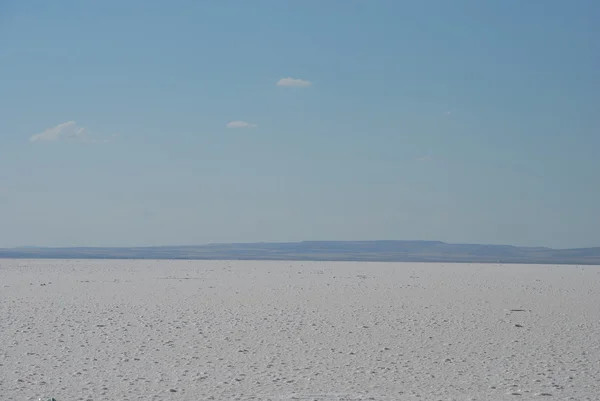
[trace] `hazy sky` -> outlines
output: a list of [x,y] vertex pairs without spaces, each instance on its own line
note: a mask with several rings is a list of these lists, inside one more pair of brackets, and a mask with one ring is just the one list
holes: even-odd
[[375,239],[432,239],[453,242],[502,243],[564,247],[600,246],[600,2],[596,0],[438,0],[172,1],[125,0],[81,1],[30,1],[0,0],[0,245],[96,246],[194,244],[210,242]]

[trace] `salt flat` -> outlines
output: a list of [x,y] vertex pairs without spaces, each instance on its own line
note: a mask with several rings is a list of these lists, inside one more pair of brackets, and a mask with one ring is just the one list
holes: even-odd
[[90,400],[227,400],[232,399],[313,400],[553,400],[600,400],[600,267],[516,265],[222,261],[146,261],[0,260],[0,400],[36,400],[40,397],[54,397],[59,401]]

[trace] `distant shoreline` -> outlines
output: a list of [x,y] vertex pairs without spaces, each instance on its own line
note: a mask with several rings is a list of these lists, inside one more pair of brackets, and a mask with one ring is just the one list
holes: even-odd
[[0,248],[0,259],[103,259],[210,260],[249,260],[373,262],[419,262],[442,263],[475,263],[600,265],[600,247],[569,249],[556,249],[540,247],[519,247],[507,245],[465,244],[451,244],[438,241],[408,241],[385,240],[381,241],[313,241],[278,243],[250,243],[212,244],[192,246],[109,247],[75,247],[53,248],[42,247]]

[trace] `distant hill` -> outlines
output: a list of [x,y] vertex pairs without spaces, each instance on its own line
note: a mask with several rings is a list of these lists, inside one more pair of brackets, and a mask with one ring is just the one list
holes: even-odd
[[310,241],[286,243],[253,243],[213,244],[193,246],[170,246],[115,248],[48,248],[28,247],[0,249],[0,258],[49,258],[72,259],[192,259],[215,260],[300,260],[325,261],[384,261],[407,262],[505,263],[572,264],[600,264],[600,247],[573,249],[555,249],[539,247],[520,247],[505,245],[451,244],[438,241],[405,241],[387,240],[385,241]]

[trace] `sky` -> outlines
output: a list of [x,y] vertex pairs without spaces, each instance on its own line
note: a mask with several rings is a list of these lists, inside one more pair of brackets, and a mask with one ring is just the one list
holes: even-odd
[[274,241],[404,239],[567,248],[600,246],[600,77],[600,3],[596,0],[452,0],[315,0],[291,1],[269,0],[178,1],[105,0],[101,2],[0,0],[0,246],[135,246]]

